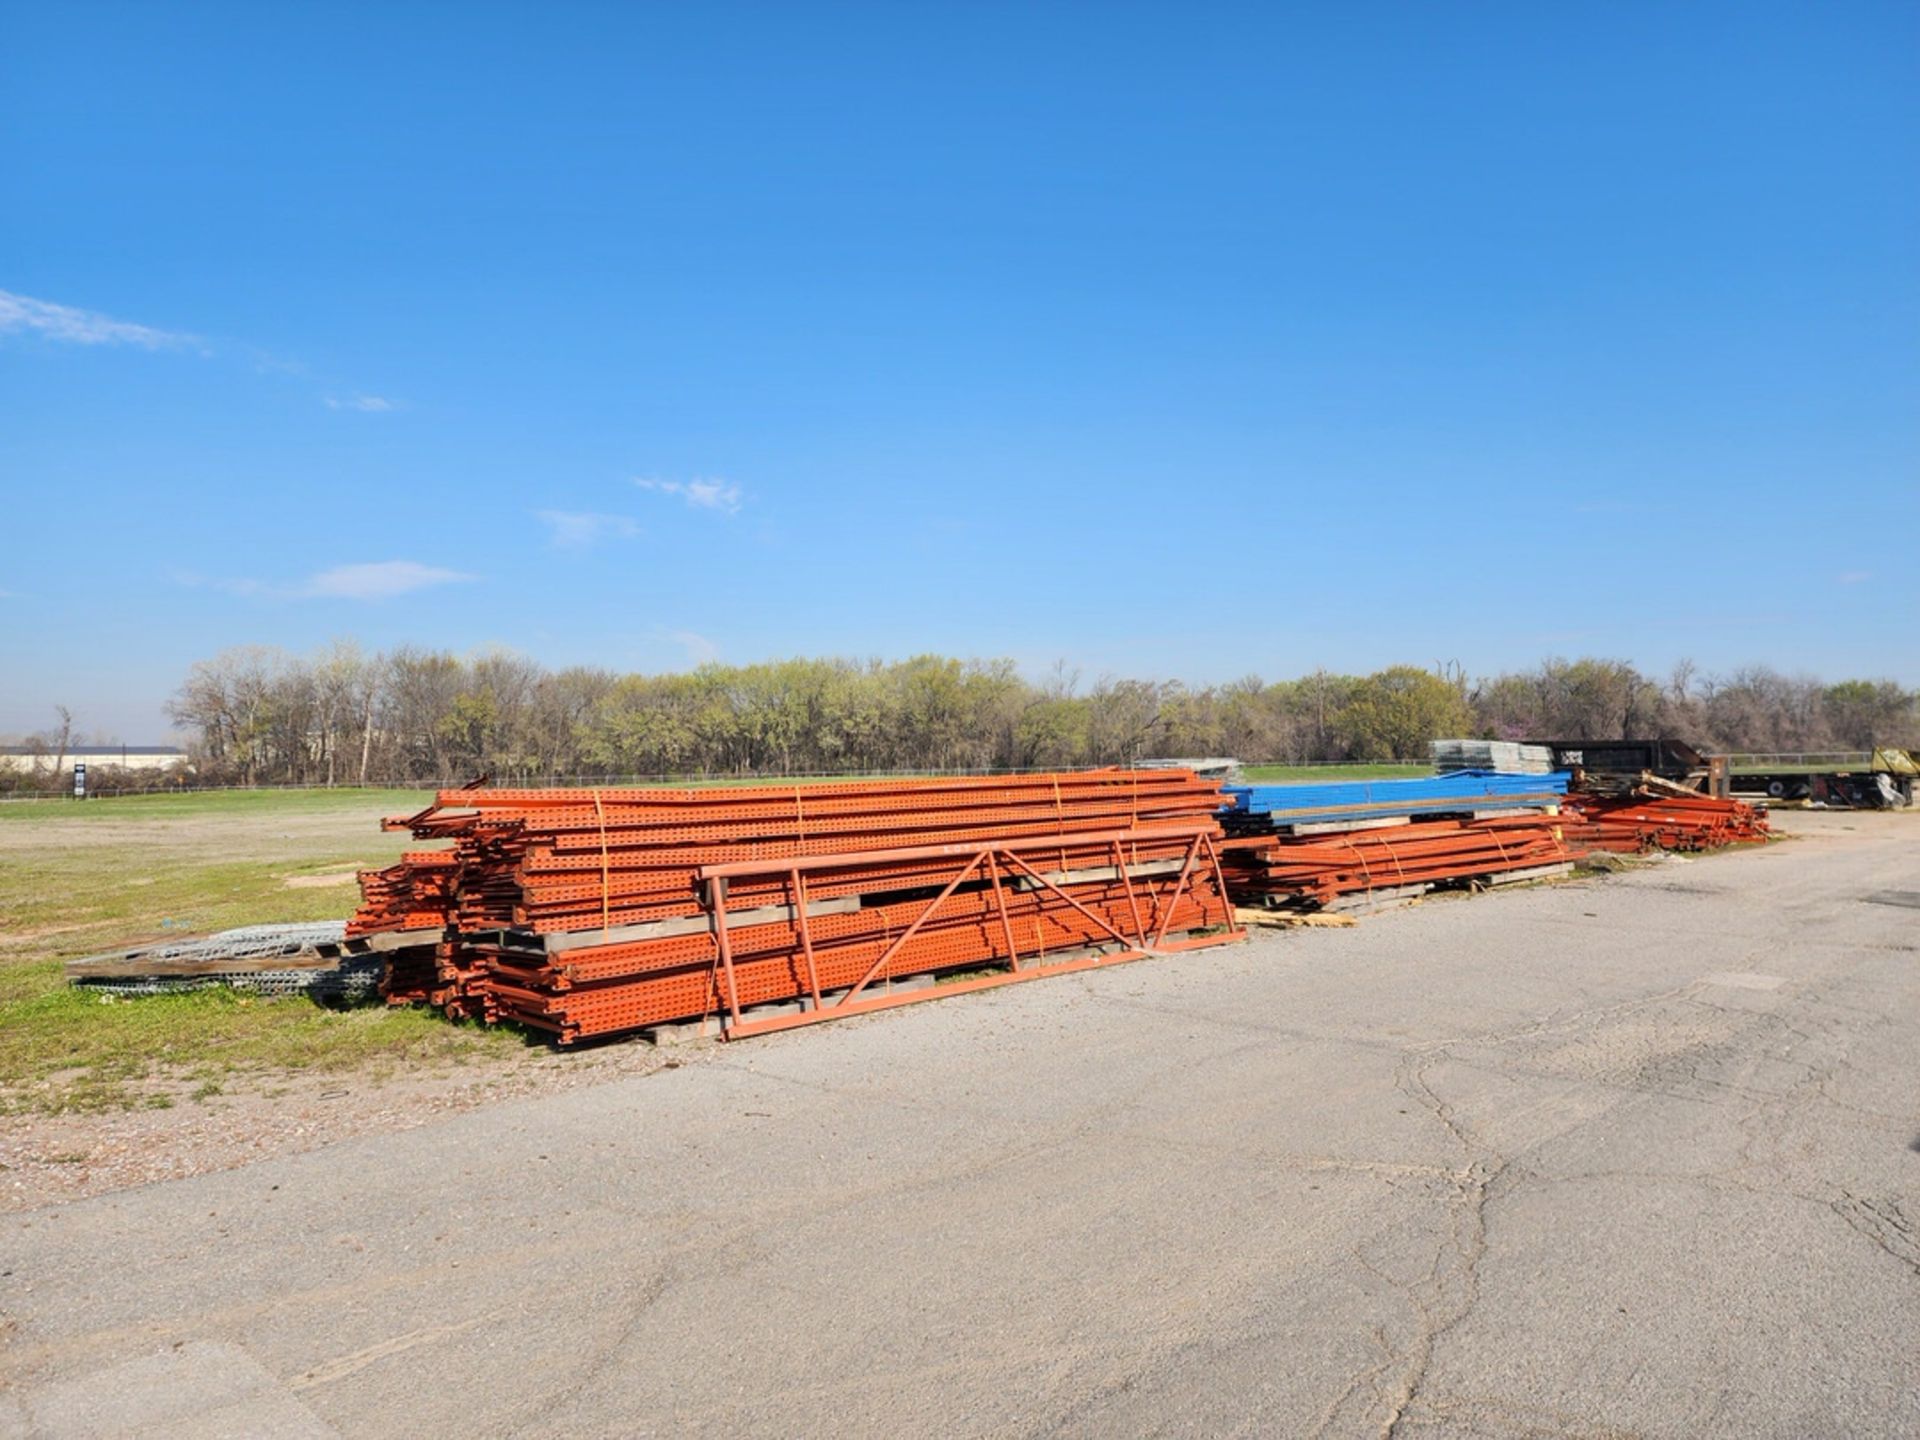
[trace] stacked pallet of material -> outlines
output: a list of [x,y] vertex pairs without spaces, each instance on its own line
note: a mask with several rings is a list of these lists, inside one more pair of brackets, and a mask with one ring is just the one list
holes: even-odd
[[447,939],[430,969],[411,951],[389,997],[427,999],[455,1013],[514,1020],[574,1040],[777,1001],[809,1002],[927,972],[1008,965],[1021,978],[1052,969],[1064,952],[1124,944],[1133,953],[1190,946],[1190,932],[1232,925],[1214,856],[1220,787],[1181,770],[1153,770],[677,790],[443,791],[429,809],[389,824],[452,843],[422,868],[437,878],[420,888],[410,875],[371,871],[358,927],[372,931],[408,923],[436,897]]
[[1472,815],[1491,810],[1547,809],[1562,802],[1570,777],[1563,771],[1540,776],[1506,775],[1477,770],[1423,778],[1303,784],[1229,786],[1224,789],[1233,807],[1224,818],[1229,834],[1267,833],[1289,826],[1348,824],[1372,820],[1397,820],[1417,816]]
[[1443,774],[1460,771],[1481,771],[1508,774],[1547,775],[1553,771],[1552,752],[1548,747],[1508,741],[1468,739],[1451,739],[1430,741],[1431,758],[1436,772]]
[[1714,849],[1733,844],[1765,842],[1772,834],[1765,813],[1741,801],[1710,796],[1643,792],[1621,796],[1577,792],[1567,798],[1567,835],[1585,848],[1625,853],[1654,849],[1693,851]]
[[1238,903],[1321,907],[1347,896],[1432,887],[1437,884],[1542,875],[1563,869],[1578,857],[1552,817],[1517,815],[1472,821],[1443,820],[1309,837],[1265,836],[1231,840],[1224,856],[1230,893]]

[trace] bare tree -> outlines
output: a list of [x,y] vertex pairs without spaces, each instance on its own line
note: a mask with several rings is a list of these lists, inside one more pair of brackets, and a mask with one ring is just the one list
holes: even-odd
[[1690,688],[1697,673],[1696,663],[1689,658],[1683,658],[1673,665],[1669,676],[1668,692],[1672,700],[1678,704],[1685,705],[1691,701]]
[[[482,773],[524,779],[586,774],[690,774],[1085,765],[1173,754],[1224,753],[1252,762],[1424,757],[1427,740],[1464,732],[1506,739],[1648,738],[1668,734],[1707,750],[1803,749],[1920,742],[1920,698],[1894,681],[1847,680],[1830,686],[1757,667],[1715,677],[1682,662],[1662,685],[1619,659],[1551,659],[1532,670],[1467,681],[1462,666],[1394,667],[1366,677],[1318,671],[1296,680],[1190,687],[1162,680],[1106,677],[1085,693],[1065,663],[1035,683],[1020,678],[1010,661],[969,661],[929,654],[898,662],[797,659],[648,676],[579,668],[552,673],[519,654],[489,652],[470,657],[410,648],[371,656],[342,641],[307,659],[263,649],[230,650],[194,666],[169,706],[206,778],[259,782],[447,783]],[[64,709],[61,732],[35,741],[63,762],[75,732]]]
[[72,714],[68,707],[57,704],[54,708],[59,719],[59,725],[53,745],[54,755],[52,773],[56,780],[63,770],[67,752],[71,739],[73,724]]

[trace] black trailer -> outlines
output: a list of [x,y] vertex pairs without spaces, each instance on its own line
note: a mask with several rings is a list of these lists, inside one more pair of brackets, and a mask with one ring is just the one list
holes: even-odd
[[1668,738],[1645,740],[1538,740],[1527,742],[1549,748],[1555,769],[1577,772],[1592,786],[1629,783],[1649,775],[1685,787],[1723,795],[1725,767],[1681,741]]

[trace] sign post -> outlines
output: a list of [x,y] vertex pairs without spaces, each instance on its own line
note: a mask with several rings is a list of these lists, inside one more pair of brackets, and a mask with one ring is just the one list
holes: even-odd
[[86,797],[86,764],[77,762],[73,767],[73,798],[83,801]]

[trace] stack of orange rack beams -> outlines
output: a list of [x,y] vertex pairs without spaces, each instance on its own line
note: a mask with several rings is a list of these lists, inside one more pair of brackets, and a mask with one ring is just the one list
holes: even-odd
[[404,853],[399,863],[381,870],[360,872],[358,878],[362,894],[362,906],[348,922],[345,936],[352,938],[398,930],[444,930],[458,870],[458,857],[448,852],[425,851]]
[[1627,853],[1649,849],[1706,850],[1733,844],[1765,842],[1771,833],[1765,814],[1744,802],[1701,795],[1642,793],[1620,796],[1577,793],[1568,795],[1566,816],[1568,837],[1587,848]]
[[1527,815],[1467,821],[1443,820],[1309,837],[1265,836],[1229,840],[1226,849],[1228,887],[1236,900],[1252,903],[1324,906],[1344,896],[1539,871],[1568,864],[1580,854],[1565,843],[1556,817]]
[[[1235,938],[1218,855],[1220,787],[1181,770],[1113,771],[677,790],[468,790],[440,792],[431,808],[387,825],[453,844],[362,877],[364,900],[353,934],[436,927],[435,951],[394,952],[386,989],[390,1000],[429,1000],[452,1013],[516,1021],[571,1040],[719,1013],[736,1036],[927,997],[887,992],[891,980],[936,972],[984,971],[938,987],[942,995]],[[798,1001],[791,1014],[745,1014],[748,1007]]]

